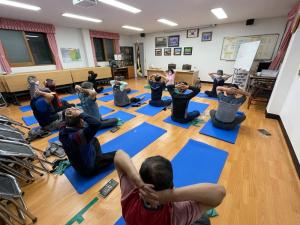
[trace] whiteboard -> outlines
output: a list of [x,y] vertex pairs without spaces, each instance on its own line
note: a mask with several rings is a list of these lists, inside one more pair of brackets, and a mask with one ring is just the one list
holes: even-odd
[[278,40],[279,34],[267,34],[263,35],[242,36],[238,37],[225,37],[223,41],[223,43],[221,55],[220,59],[223,60],[232,60],[232,61],[236,60],[236,58],[240,44],[256,41],[261,41],[261,45],[260,46],[257,54],[255,58],[255,60],[271,60],[273,56],[275,49]]
[[234,67],[234,69],[241,69],[246,71],[250,71],[251,65],[252,67],[253,62],[258,50],[260,45],[260,41],[254,41],[256,42],[251,42],[245,43],[240,45],[237,55]]

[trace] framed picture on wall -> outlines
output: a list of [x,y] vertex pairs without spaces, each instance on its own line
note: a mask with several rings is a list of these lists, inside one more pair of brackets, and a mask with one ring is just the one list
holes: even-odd
[[199,29],[188,29],[187,32],[187,38],[197,38],[199,35]]
[[155,49],[155,56],[162,56],[162,49]]
[[202,39],[201,37],[202,42],[207,41],[211,41],[212,39],[212,32],[202,32]]
[[174,48],[174,50],[173,55],[176,56],[180,56],[182,53],[182,48]]
[[180,36],[178,35],[172,35],[174,36],[169,36],[168,39],[168,47],[178,47],[179,45]]
[[171,48],[164,48],[164,56],[171,56]]
[[192,49],[194,48],[190,47],[184,47],[184,55],[192,55]]
[[167,37],[155,37],[155,46],[156,48],[163,47],[167,47]]

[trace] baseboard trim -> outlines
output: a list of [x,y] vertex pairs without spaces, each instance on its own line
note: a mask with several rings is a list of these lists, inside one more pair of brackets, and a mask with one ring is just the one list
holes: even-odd
[[266,118],[280,120],[280,116],[276,114],[268,113],[266,109],[265,111],[265,116]]
[[213,84],[213,82],[209,81],[201,81],[201,83]]
[[266,109],[265,111],[265,117],[267,118],[274,119],[278,121],[282,132],[286,143],[287,143],[288,148],[293,162],[295,168],[298,175],[299,180],[300,178],[300,164],[297,157],[294,149],[291,142],[287,132],[283,123],[280,116],[276,114],[268,113]]

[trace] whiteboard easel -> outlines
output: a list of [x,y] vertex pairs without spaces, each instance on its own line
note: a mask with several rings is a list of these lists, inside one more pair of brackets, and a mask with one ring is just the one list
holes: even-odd
[[240,45],[235,63],[234,67],[233,80],[233,84],[237,84],[241,89],[245,90],[247,85],[249,74],[251,68],[256,55],[260,44],[260,41],[254,41],[256,42],[251,42],[245,43]]

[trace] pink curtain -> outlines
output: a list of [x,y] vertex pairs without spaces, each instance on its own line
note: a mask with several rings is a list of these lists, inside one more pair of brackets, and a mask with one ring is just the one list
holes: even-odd
[[269,69],[276,70],[278,70],[285,56],[290,40],[292,36],[292,30],[293,24],[295,19],[300,5],[300,0],[290,11],[288,14],[288,19],[285,31],[280,45],[276,56],[269,67]]
[[51,33],[55,33],[55,27],[51,24],[38,23],[34,22],[17,20],[4,18],[0,18],[0,28],[3,29],[13,30],[26,31],[34,32]]
[[1,40],[0,41],[0,65],[3,71],[7,73],[11,73],[12,72],[9,64],[6,58],[3,46]]
[[93,56],[94,60],[95,66],[97,66],[97,61],[95,48],[93,40],[93,37],[90,37],[92,49]]
[[95,64],[97,67],[97,62],[95,50],[93,40],[93,38],[97,38],[112,39],[114,43],[114,48],[115,54],[120,54],[120,47],[119,43],[120,35],[117,33],[106,32],[93,30],[90,30],[90,34],[91,42],[93,53]]
[[55,36],[55,29],[54,25],[27,21],[15,20],[11,19],[3,18],[0,17],[0,29],[17,30],[22,31],[37,32],[46,33],[49,45],[56,64],[56,68],[58,69],[62,69],[62,65],[58,54],[58,50],[56,41]]
[[51,49],[56,65],[56,69],[61,70],[59,69],[63,69],[62,64],[61,64],[58,52],[58,49],[56,39],[54,33],[47,33],[47,37],[50,49]]

